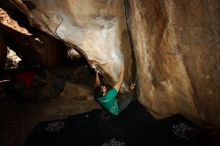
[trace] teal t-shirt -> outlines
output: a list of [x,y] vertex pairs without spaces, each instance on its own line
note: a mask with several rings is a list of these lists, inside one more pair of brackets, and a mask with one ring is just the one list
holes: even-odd
[[119,113],[119,109],[118,104],[116,98],[118,91],[114,88],[111,89],[106,92],[106,95],[101,97],[97,99],[103,106],[106,110],[115,115],[118,115]]

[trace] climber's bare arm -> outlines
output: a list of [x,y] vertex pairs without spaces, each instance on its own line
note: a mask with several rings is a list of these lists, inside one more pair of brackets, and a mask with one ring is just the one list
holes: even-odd
[[124,78],[124,64],[122,64],[120,76],[119,75],[119,80],[114,86],[114,88],[118,91],[119,91],[123,82]]
[[98,72],[96,70],[96,85],[99,86],[100,85],[100,81]]

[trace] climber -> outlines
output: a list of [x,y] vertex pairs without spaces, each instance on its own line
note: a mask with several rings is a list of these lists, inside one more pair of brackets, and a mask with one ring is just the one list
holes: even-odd
[[127,108],[130,103],[132,102],[133,96],[133,91],[135,87],[135,86],[134,82],[130,87],[130,89],[127,88],[124,94],[125,98],[122,102],[118,99],[116,99],[116,97],[122,85],[124,77],[124,65],[122,65],[121,70],[120,77],[119,75],[119,80],[113,87],[108,90],[106,85],[100,84],[99,74],[97,70],[95,68],[96,74],[96,85],[97,85],[94,92],[94,96],[104,109],[106,110],[113,115],[117,115],[122,111]]

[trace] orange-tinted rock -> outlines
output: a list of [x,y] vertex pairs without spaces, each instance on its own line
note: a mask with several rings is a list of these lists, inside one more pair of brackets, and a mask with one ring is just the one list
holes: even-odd
[[[29,6],[31,3],[33,7],[30,8],[26,7],[20,2],[15,0],[18,7],[24,11],[28,15],[30,20],[33,25],[38,27],[42,30],[52,35],[65,41],[70,47],[75,48],[82,54],[86,57],[90,64],[98,64],[109,77],[109,81],[116,81],[120,72],[120,67],[124,60],[126,65],[127,63],[128,71],[131,64],[131,50],[129,46],[127,31],[125,23],[124,11],[123,6],[123,0],[117,1],[77,0],[53,1],[47,0],[43,1],[37,0],[33,1],[29,1]],[[124,53],[126,56],[122,57]],[[131,76],[130,72],[128,75]]]
[[220,103],[219,94],[220,84],[218,74],[220,72],[220,68],[218,67],[220,55],[219,49],[220,47],[220,41],[219,37],[220,33],[220,21],[219,17],[220,7],[219,2],[215,1],[202,1],[198,0],[194,1],[175,1],[171,0],[165,1],[160,0],[160,1],[149,0],[143,1],[129,0],[131,8],[131,26],[134,49],[138,71],[138,76],[140,84],[140,89],[139,98],[143,104],[147,106],[156,116],[161,117],[167,116],[177,112],[181,113],[197,122],[205,121],[216,125],[220,125],[220,110],[218,106]]

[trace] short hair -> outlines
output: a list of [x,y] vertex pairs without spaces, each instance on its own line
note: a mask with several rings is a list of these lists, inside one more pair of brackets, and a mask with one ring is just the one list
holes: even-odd
[[103,93],[102,87],[101,86],[97,86],[94,90],[94,96],[96,99],[100,97],[102,97]]

